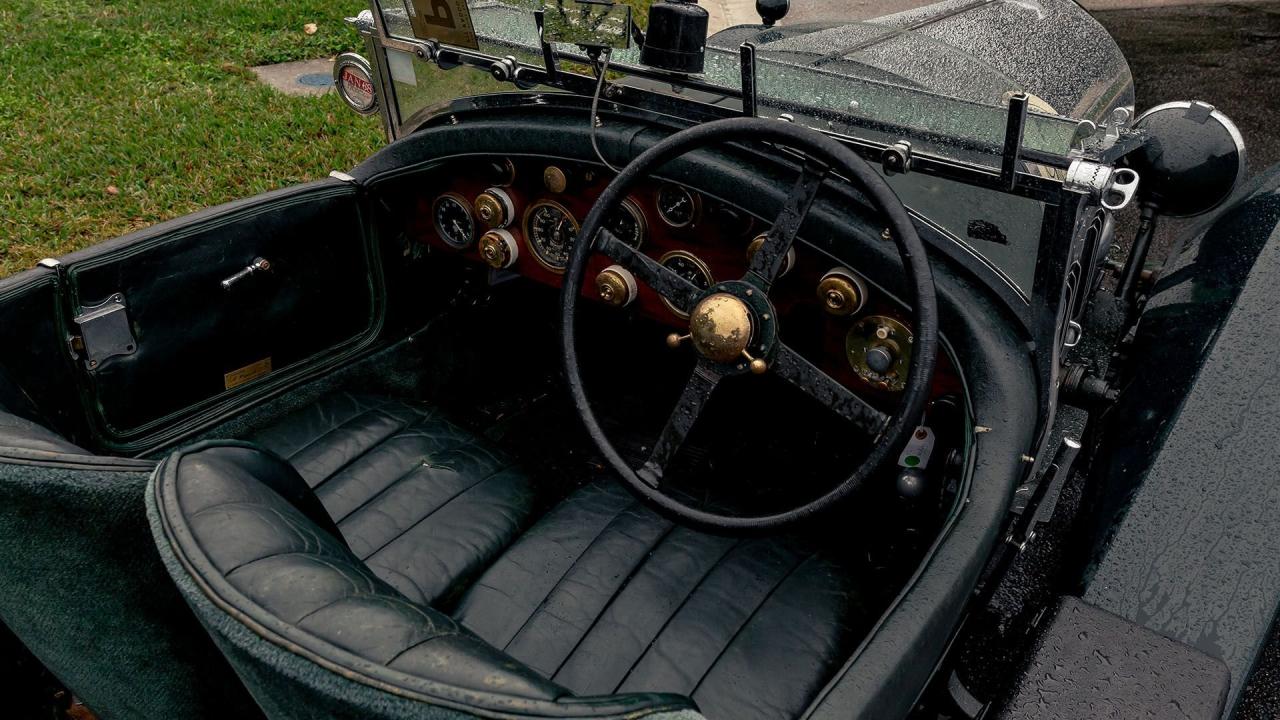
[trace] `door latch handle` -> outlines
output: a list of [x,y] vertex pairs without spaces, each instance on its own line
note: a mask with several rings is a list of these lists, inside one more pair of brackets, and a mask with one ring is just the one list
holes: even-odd
[[248,265],[234,274],[222,280],[221,285],[224,290],[230,290],[236,284],[257,272],[263,272],[271,270],[271,262],[262,257],[257,257]]

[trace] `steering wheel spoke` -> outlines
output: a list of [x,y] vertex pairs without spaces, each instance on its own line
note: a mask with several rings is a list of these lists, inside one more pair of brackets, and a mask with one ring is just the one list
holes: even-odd
[[874,437],[879,437],[888,424],[889,416],[869,404],[829,375],[815,366],[788,346],[780,344],[772,368],[775,372],[803,392]]
[[632,248],[607,229],[602,227],[597,235],[596,248],[610,258],[631,272],[638,280],[651,288],[684,313],[688,313],[695,304],[702,291],[692,283],[640,252]]
[[786,257],[828,171],[827,165],[807,157],[801,173],[783,205],[763,244],[752,256],[746,280],[767,292],[783,267]]
[[648,458],[636,474],[654,489],[659,486],[672,459],[683,445],[688,434],[694,425],[722,377],[707,363],[700,360],[694,370]]

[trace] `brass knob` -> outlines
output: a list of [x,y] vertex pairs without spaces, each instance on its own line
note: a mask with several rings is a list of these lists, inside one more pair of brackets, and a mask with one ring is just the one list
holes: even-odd
[[599,273],[595,280],[595,284],[599,298],[607,304],[617,307],[623,307],[631,303],[639,292],[634,276],[626,269],[619,265],[612,265]]
[[475,202],[476,214],[485,225],[491,228],[502,228],[508,226],[512,221],[514,214],[514,203],[508,193],[500,188],[491,188],[478,195]]
[[817,288],[817,296],[825,311],[829,314],[840,317],[852,315],[862,308],[865,301],[865,285],[848,271],[837,269],[829,272],[821,279]]
[[564,170],[556,166],[552,165],[544,169],[543,178],[544,185],[551,193],[563,193],[567,189],[569,181],[568,177]]
[[768,365],[766,361],[760,358],[754,358],[750,353],[745,350],[742,351],[742,356],[749,361],[749,368],[751,373],[759,375],[765,373],[768,369]]
[[496,229],[487,232],[482,236],[478,244],[479,254],[485,263],[496,269],[503,269],[511,267],[518,257],[518,246],[513,235],[508,230]]
[[666,343],[668,347],[673,349],[677,348],[686,340],[691,338],[690,334],[681,335],[677,333],[671,333],[666,338]]

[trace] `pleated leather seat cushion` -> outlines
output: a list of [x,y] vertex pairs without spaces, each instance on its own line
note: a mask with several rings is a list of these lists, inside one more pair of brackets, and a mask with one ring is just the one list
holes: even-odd
[[460,603],[454,617],[484,639],[554,682],[579,694],[658,691],[689,695],[710,720],[744,720],[798,717],[848,656],[875,617],[863,602],[857,577],[849,568],[796,539],[724,537],[683,528],[656,514],[615,482],[589,485],[572,495],[521,537],[470,589]]
[[529,479],[507,457],[471,433],[448,421],[430,405],[367,395],[338,392],[286,416],[248,439],[288,460],[312,488],[353,552],[379,577],[413,601],[430,605],[445,604],[510,544],[531,519],[536,499]]

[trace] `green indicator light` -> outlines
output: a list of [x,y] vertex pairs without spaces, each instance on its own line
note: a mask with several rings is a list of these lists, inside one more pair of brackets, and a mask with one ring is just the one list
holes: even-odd
[[919,465],[920,461],[919,457],[914,455],[909,455],[904,458],[903,463],[908,467],[915,467]]

